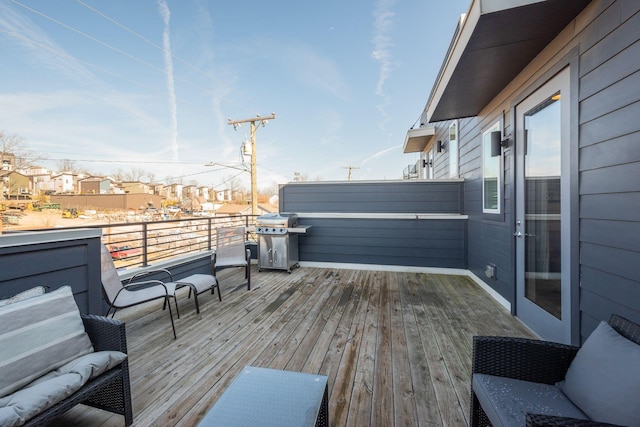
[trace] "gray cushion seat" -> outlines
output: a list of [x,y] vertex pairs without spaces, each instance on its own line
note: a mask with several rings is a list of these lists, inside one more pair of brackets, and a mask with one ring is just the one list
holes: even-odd
[[126,354],[116,351],[100,351],[84,355],[37,379],[27,386],[8,395],[0,398],[0,425],[4,427],[15,426],[20,426],[33,417],[56,404],[74,393],[90,380],[113,368],[127,358]]
[[[612,319],[617,329],[602,321],[586,340],[582,347],[574,351],[568,346],[531,340],[502,337],[474,337],[474,362],[472,380],[472,426],[486,424],[482,420],[483,415],[494,426],[557,425],[603,425],[640,426],[640,407],[638,399],[640,393],[640,327],[630,321],[614,315]],[[538,381],[529,381],[542,368],[561,370],[566,365],[563,378],[554,372],[552,376],[538,376]],[[533,368],[518,363],[532,355],[530,363]],[[544,359],[543,354],[557,354],[561,357]]]
[[527,413],[567,417],[585,420],[589,419],[578,407],[574,405],[557,386],[483,374],[474,374],[472,382],[473,390],[494,427],[519,426],[524,426]]
[[176,284],[177,288],[188,286],[190,287],[189,297],[193,291],[197,314],[200,312],[199,308],[198,295],[209,290],[213,293],[215,293],[215,289],[218,288],[218,297],[221,302],[221,296],[220,291],[216,277],[214,275],[206,274],[193,274],[180,280]]

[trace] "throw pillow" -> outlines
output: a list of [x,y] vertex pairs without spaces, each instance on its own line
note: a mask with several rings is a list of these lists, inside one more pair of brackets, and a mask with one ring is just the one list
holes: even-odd
[[640,406],[637,401],[640,394],[640,346],[622,336],[605,322],[601,322],[588,338],[569,367],[564,382],[557,384],[571,401],[594,421],[630,426],[640,426]]
[[44,374],[61,366],[78,357],[93,351],[91,342],[87,334],[70,287],[64,286],[55,291],[0,307],[0,397],[10,394]]
[[0,306],[11,304],[17,302],[30,298],[37,296],[43,295],[46,291],[43,286],[39,286],[32,288],[19,293],[9,298],[1,299],[0,302]]

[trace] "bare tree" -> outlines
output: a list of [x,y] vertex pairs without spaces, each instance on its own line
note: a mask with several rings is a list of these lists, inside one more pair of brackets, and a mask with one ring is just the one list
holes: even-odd
[[130,181],[132,182],[137,181],[141,181],[143,177],[147,175],[147,172],[143,169],[134,167],[134,168],[123,174],[123,177],[125,181]]
[[68,159],[64,159],[56,161],[56,167],[59,172],[66,172],[77,173],[81,171],[76,161]]
[[26,143],[24,139],[16,135],[11,135],[7,134],[3,131],[0,131],[0,164],[3,163],[11,158],[13,159],[14,169],[24,169],[35,165],[44,159],[43,155],[37,155],[26,148]]
[[308,181],[308,175],[306,174],[304,174],[298,171],[295,171],[293,181],[299,182],[304,181]]
[[118,169],[114,171],[111,173],[111,177],[117,182],[120,182],[124,180],[124,173],[122,169],[118,168]]

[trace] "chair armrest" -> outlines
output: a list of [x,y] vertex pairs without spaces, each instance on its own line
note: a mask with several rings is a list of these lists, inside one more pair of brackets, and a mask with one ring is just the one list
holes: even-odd
[[565,426],[586,427],[620,427],[620,426],[587,420],[583,420],[571,418],[537,414],[526,414],[526,426],[531,427]]
[[173,277],[171,272],[167,269],[155,269],[151,270],[147,270],[139,272],[135,274],[127,280],[127,284],[132,284],[133,280],[137,278],[146,276],[151,274],[158,273],[164,273],[168,275],[170,279],[169,281],[173,282]]
[[165,290],[165,292],[169,295],[167,287],[163,281],[157,280],[145,280],[147,281],[142,281],[124,284],[121,290],[130,288],[135,291],[136,290],[143,289],[147,287],[158,286],[162,286]]
[[578,351],[579,347],[539,340],[510,337],[474,336],[473,341],[472,373],[478,373],[504,377],[539,383],[552,384],[563,380],[570,364]]
[[96,315],[82,315],[82,319],[84,324],[85,329],[91,341],[95,351],[103,351],[107,350],[120,351],[127,354],[126,332],[125,323],[120,320]]

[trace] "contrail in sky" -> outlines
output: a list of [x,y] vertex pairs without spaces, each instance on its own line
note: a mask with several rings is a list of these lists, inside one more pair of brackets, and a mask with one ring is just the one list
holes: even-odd
[[385,111],[385,107],[388,106],[389,100],[387,95],[384,90],[384,85],[391,73],[392,64],[391,57],[391,48],[393,45],[390,33],[393,27],[393,20],[395,13],[391,10],[395,0],[377,0],[373,14],[374,20],[374,34],[373,41],[374,49],[371,54],[374,60],[378,62],[380,66],[379,78],[376,87],[376,94],[382,98],[383,102],[377,108],[383,118],[379,125],[383,131],[390,119],[389,114]]
[[402,145],[397,145],[385,149],[373,154],[361,162],[361,166],[363,166],[368,162],[377,158],[389,152],[396,151],[397,149],[402,147]]
[[173,64],[170,39],[170,26],[169,28],[170,12],[166,0],[158,0],[159,11],[164,21],[163,40],[163,50],[166,74],[167,85],[171,111],[171,128],[172,136],[171,145],[174,161],[178,161],[177,123],[177,109],[174,82]]

